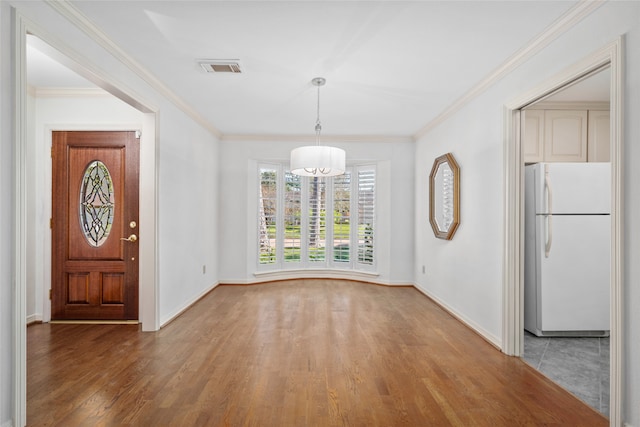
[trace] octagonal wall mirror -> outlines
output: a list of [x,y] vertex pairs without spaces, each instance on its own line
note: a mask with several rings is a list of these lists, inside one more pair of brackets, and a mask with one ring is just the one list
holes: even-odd
[[459,224],[459,217],[460,205],[459,201],[460,175],[459,167],[452,154],[448,153],[435,159],[430,175],[430,195],[429,218],[433,230],[436,237],[442,239],[451,240]]

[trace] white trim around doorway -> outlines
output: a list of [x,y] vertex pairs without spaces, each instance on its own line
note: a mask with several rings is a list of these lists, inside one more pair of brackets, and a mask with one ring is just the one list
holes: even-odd
[[95,83],[110,93],[143,113],[140,159],[140,187],[145,190],[140,192],[140,234],[148,237],[140,240],[140,271],[139,275],[140,291],[140,308],[139,317],[143,331],[159,330],[158,289],[158,180],[159,148],[157,142],[157,109],[128,91],[72,50],[56,41],[57,39],[12,9],[12,20],[14,24],[15,76],[14,168],[14,213],[15,217],[14,226],[15,282],[14,319],[13,390],[14,396],[13,421],[15,426],[26,425],[26,303],[27,211],[27,183],[25,169],[29,160],[26,155],[27,127],[26,33],[33,34],[49,45],[57,60]]
[[623,271],[622,192],[623,164],[622,158],[623,136],[623,39],[619,38],[563,72],[504,106],[504,206],[505,220],[503,254],[503,353],[521,357],[523,349],[523,305],[524,201],[524,172],[520,136],[520,110],[603,67],[609,66],[611,71],[610,101],[611,133],[611,170],[612,176],[611,237],[610,324],[610,426],[621,426],[622,384],[623,290],[622,275]]

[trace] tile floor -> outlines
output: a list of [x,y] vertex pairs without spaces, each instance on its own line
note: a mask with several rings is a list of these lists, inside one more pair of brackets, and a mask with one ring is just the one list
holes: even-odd
[[609,338],[539,338],[525,330],[524,349],[524,360],[553,381],[569,391],[592,407],[608,417],[609,413]]

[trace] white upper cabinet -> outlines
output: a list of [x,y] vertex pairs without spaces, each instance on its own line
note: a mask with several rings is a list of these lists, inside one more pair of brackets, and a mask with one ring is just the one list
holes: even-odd
[[610,162],[610,111],[589,111],[588,128],[588,162]]
[[525,110],[524,115],[522,133],[522,143],[524,159],[526,163],[544,162],[544,110]]
[[546,110],[545,115],[544,155],[545,161],[554,162],[587,162],[587,130],[588,112],[577,110]]
[[548,162],[609,162],[609,128],[609,110],[604,108],[592,110],[586,107],[584,108],[564,109],[560,108],[534,109],[523,111],[522,129],[522,149],[525,163]]

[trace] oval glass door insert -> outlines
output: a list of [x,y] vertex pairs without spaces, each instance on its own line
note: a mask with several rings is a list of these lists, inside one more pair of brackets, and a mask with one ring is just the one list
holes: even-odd
[[89,244],[95,247],[99,247],[106,241],[111,230],[114,216],[114,191],[113,182],[108,169],[105,164],[98,160],[93,160],[87,167],[84,173],[80,190],[79,218],[83,233]]

